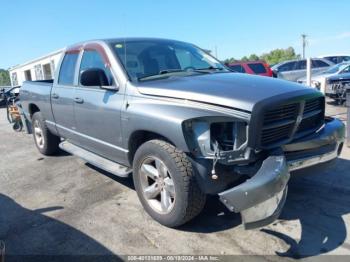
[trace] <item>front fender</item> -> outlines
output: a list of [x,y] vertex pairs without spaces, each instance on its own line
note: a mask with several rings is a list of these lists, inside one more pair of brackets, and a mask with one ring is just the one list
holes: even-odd
[[220,117],[224,117],[226,116],[249,119],[249,114],[241,115],[236,115],[236,113],[231,110],[224,109],[219,107],[215,107],[198,103],[189,102],[185,100],[160,98],[152,96],[129,96],[127,109],[123,111],[121,116],[123,133],[123,139],[124,147],[127,148],[129,144],[130,135],[139,130],[152,132],[160,135],[166,138],[171,142],[179,149],[185,152],[191,152],[186,141],[183,130],[183,122],[190,119],[196,118],[211,117],[215,116]]

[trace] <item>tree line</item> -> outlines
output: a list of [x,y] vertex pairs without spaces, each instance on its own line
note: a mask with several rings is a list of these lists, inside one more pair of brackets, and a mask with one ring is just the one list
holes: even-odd
[[263,53],[263,54],[259,56],[255,54],[252,54],[248,56],[244,56],[240,59],[237,59],[233,57],[224,60],[225,63],[234,63],[240,61],[245,61],[243,62],[250,61],[255,61],[262,60],[269,64],[269,65],[273,65],[287,60],[297,59],[301,58],[300,54],[296,54],[296,53],[293,47],[289,47],[285,49],[275,49],[273,50],[268,53]]
[[0,70],[0,86],[9,86],[11,85],[9,72],[7,70],[1,69]]

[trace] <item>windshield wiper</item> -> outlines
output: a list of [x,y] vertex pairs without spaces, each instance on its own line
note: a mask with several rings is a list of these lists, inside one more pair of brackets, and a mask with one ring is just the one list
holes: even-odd
[[158,77],[162,78],[167,76],[164,75],[168,74],[180,72],[188,72],[187,70],[179,69],[167,69],[165,70],[160,70],[158,74],[154,74],[141,77],[138,78],[138,80],[143,80],[150,79]]
[[224,68],[209,66],[211,67],[203,68],[194,69],[194,71],[206,71],[213,70],[220,71],[224,70]]
[[212,73],[213,70],[217,71],[221,71],[225,69],[224,68],[214,67],[211,66],[206,68],[202,68],[180,69],[167,69],[159,71],[159,73],[150,75],[144,76],[138,78],[139,81],[156,78],[158,77],[161,78],[167,77],[166,75],[168,74],[181,72],[188,73],[194,72],[197,73],[208,74]]
[[161,70],[159,73],[160,75],[165,74],[177,72],[186,72],[186,70],[180,69],[167,69],[165,70]]

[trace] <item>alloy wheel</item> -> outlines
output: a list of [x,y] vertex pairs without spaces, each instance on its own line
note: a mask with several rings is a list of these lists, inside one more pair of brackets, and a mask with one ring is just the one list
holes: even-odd
[[173,209],[176,198],[176,194],[173,180],[169,171],[164,162],[157,158],[158,157],[147,157],[142,163],[140,167],[139,173],[141,182],[142,193],[144,197],[147,201],[150,207],[155,211],[160,214],[168,214]]

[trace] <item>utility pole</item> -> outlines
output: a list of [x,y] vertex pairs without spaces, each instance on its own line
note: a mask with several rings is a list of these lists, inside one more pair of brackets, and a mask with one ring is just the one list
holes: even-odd
[[307,42],[306,39],[307,35],[306,34],[302,34],[301,37],[302,37],[302,41],[303,53],[303,57],[301,58],[305,59],[305,50]]

